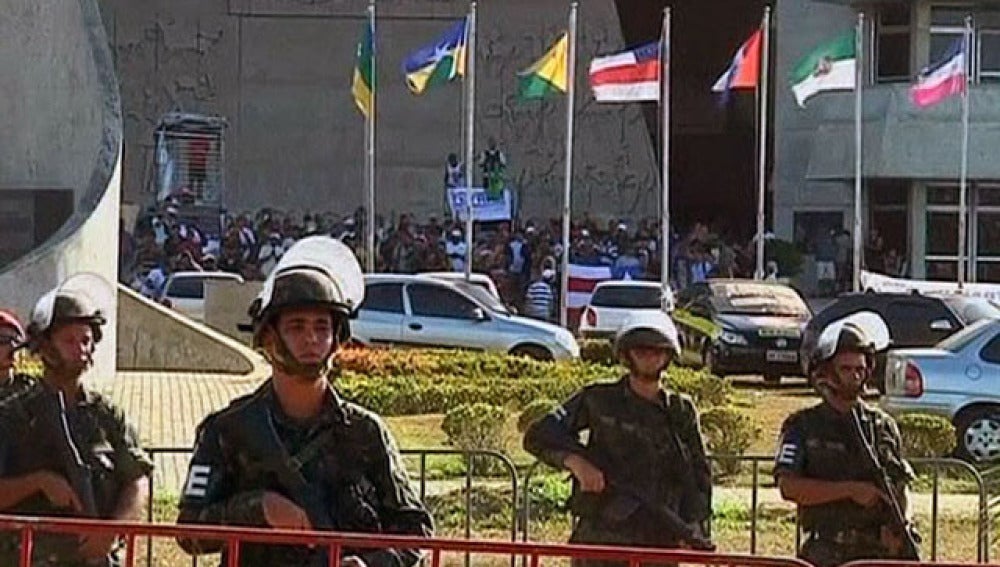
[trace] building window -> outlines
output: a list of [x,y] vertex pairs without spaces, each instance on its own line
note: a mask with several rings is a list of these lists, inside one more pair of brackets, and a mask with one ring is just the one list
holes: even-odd
[[908,206],[910,182],[906,180],[874,179],[868,182],[869,205],[868,233],[865,237],[865,247],[863,261],[866,269],[892,276],[904,276],[908,270],[905,260],[908,256],[909,232]]
[[931,33],[929,55],[929,64],[941,61],[945,54],[954,42],[961,39],[964,32],[965,16],[972,16],[974,29],[971,48],[973,54],[968,71],[974,82],[1000,82],[1000,10],[983,10],[971,11],[967,8],[955,7],[931,7]]
[[876,63],[875,76],[877,82],[907,82],[911,79],[910,64],[910,6],[908,2],[888,3],[880,7],[875,20],[875,58]]

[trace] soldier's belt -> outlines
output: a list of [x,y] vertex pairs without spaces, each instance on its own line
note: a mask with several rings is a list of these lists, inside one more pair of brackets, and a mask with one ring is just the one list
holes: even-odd
[[881,545],[881,541],[880,536],[876,535],[870,531],[857,529],[849,529],[845,530],[818,530],[811,532],[811,538],[834,543],[840,545],[847,545],[851,546],[860,545]]

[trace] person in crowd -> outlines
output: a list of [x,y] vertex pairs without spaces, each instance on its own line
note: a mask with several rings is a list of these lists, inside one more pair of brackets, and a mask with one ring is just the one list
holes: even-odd
[[539,278],[528,286],[524,302],[524,310],[526,316],[545,321],[552,321],[556,310],[555,294],[553,287],[555,276],[555,271],[549,267],[541,271]]

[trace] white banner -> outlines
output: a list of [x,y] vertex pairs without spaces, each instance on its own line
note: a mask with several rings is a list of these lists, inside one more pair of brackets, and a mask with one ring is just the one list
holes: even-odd
[[995,301],[1000,301],[1000,284],[970,283],[964,284],[961,292],[956,283],[895,278],[863,270],[860,277],[862,290],[870,290],[882,293],[909,293],[916,292],[926,295],[962,295],[972,297],[980,297]]
[[[507,189],[504,190],[502,199],[494,200],[489,200],[485,189],[480,187],[471,188],[474,220],[483,222],[506,221],[511,220],[513,213],[511,190]],[[453,216],[464,222],[466,218],[467,208],[466,200],[469,188],[462,187],[448,188],[448,202]]]

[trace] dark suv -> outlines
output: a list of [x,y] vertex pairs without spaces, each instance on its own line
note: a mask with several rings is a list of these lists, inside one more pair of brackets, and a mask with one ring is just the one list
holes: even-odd
[[[871,311],[879,314],[889,327],[893,348],[930,347],[959,330],[978,320],[986,318],[1000,318],[1000,308],[986,299],[962,296],[931,296],[915,294],[865,292],[843,295],[813,317],[806,327],[800,347],[800,358],[804,372],[810,353],[816,342],[817,336],[830,322],[860,311]],[[876,368],[873,374],[878,390],[884,392],[884,372],[885,356],[876,358]]]

